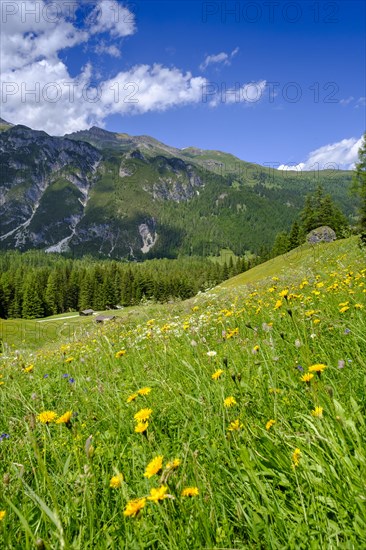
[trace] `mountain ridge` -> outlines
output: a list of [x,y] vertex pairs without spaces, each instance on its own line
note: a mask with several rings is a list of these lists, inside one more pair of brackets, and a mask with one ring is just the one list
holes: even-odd
[[305,194],[321,183],[350,217],[355,216],[355,199],[347,196],[351,172],[337,171],[284,173],[241,160],[229,153],[199,149],[195,147],[177,149],[148,136],[135,136],[112,132],[96,127],[56,137],[21,125],[11,125],[3,121],[3,130],[0,134],[0,160],[2,168],[0,179],[0,248],[25,250],[36,247],[53,252],[63,252],[78,256],[88,254],[104,257],[139,259],[154,257],[175,257],[180,254],[215,254],[222,248],[230,248],[240,255],[248,250],[257,254],[262,244],[270,246],[277,232],[288,228],[302,207]]

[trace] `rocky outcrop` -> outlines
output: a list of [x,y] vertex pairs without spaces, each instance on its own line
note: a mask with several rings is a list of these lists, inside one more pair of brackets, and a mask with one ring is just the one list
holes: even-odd
[[337,238],[335,233],[333,229],[328,226],[322,226],[315,229],[310,232],[307,236],[307,243],[314,244],[322,242],[333,242]]

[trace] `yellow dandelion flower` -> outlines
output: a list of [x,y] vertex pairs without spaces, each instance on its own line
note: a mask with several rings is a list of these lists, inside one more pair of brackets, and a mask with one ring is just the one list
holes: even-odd
[[134,393],[132,394],[127,398],[126,402],[129,403],[133,401],[138,397],[138,393]]
[[231,422],[230,423],[228,427],[228,431],[239,431],[243,426],[243,424],[241,424],[239,419],[237,419]]
[[0,521],[1,521],[5,518],[6,514],[6,511],[0,511]]
[[24,372],[27,373],[31,372],[34,368],[34,365],[32,364],[28,366],[29,367],[24,368]]
[[62,423],[66,424],[70,423],[72,416],[72,411],[68,411],[65,413],[56,420],[56,424],[62,424]]
[[146,324],[148,325],[146,326],[152,327],[150,326],[154,325],[155,321],[155,319],[152,319],[148,320]]
[[308,373],[304,374],[301,378],[301,380],[307,383],[309,383],[312,379],[314,376],[315,375],[311,373]]
[[313,323],[315,324],[313,325],[318,324],[320,323],[320,319],[314,319]]
[[46,424],[47,424],[51,423],[55,421],[57,417],[57,414],[53,411],[44,411],[38,415],[38,419],[41,423]]
[[277,301],[274,308],[275,310],[280,308],[281,307],[283,303],[282,300],[277,300]]
[[324,371],[327,367],[325,364],[315,364],[311,366],[310,366],[308,370],[309,370],[309,373],[315,372],[320,373]]
[[126,354],[126,350],[122,349],[124,350],[121,350],[117,352],[116,351],[115,357],[118,358],[119,358],[123,356]]
[[148,395],[151,391],[151,388],[149,387],[145,387],[138,390],[137,394],[144,396]]
[[71,363],[74,359],[74,357],[69,357],[63,362],[67,363]]
[[199,494],[199,491],[197,487],[187,487],[183,489],[181,493],[181,496],[187,497],[191,497],[196,496]]
[[362,304],[358,303],[356,303],[354,307],[357,309],[363,309],[364,307]]
[[299,465],[300,460],[301,452],[299,448],[296,448],[293,453],[292,456],[292,458],[293,466],[296,467]]
[[138,422],[142,422],[147,421],[150,417],[153,411],[152,409],[148,408],[144,408],[139,411],[134,415],[134,419]]
[[144,433],[147,429],[149,425],[149,422],[145,421],[146,422],[138,422],[138,423],[135,427],[135,432],[138,433]]
[[149,495],[148,500],[155,502],[157,502],[164,499],[168,497],[167,493],[168,487],[166,486],[162,486],[158,488],[151,488],[150,493],[150,497]]
[[212,374],[211,378],[214,380],[218,380],[220,377],[224,372],[224,370],[220,369],[219,369],[214,373]]
[[348,307],[350,306],[346,306],[342,307],[339,311],[339,313],[344,313],[351,308]]
[[150,478],[161,470],[163,465],[163,457],[164,456],[160,455],[156,457],[147,465],[144,475],[144,477]]
[[320,406],[318,406],[311,412],[312,416],[317,417],[322,417],[323,415],[323,408]]
[[265,428],[268,432],[272,426],[276,423],[276,420],[272,419],[270,419],[266,424]]
[[176,457],[173,461],[169,462],[166,464],[166,468],[171,470],[172,469],[176,469],[180,466],[181,462],[181,459],[177,458]]
[[224,399],[224,406],[228,408],[237,404],[237,403],[234,397],[232,396],[230,396]]
[[128,502],[123,513],[126,517],[130,516],[131,517],[135,517],[144,507],[146,503],[146,498],[137,498],[139,499],[135,499]]
[[192,311],[195,312],[196,312],[200,309],[199,308],[198,306],[194,306],[193,308],[192,306]]
[[110,485],[109,483],[110,488],[117,489],[121,487],[123,482],[124,478],[122,473],[120,473],[111,477],[110,481]]
[[344,307],[348,305],[349,303],[349,301],[345,301],[347,302],[343,302],[338,304],[339,306],[340,307]]
[[288,296],[289,290],[287,289],[285,289],[283,290],[279,293],[280,298],[281,297],[287,298],[286,297]]

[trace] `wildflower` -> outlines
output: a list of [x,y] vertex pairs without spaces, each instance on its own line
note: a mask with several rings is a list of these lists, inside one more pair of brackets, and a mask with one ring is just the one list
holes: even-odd
[[342,307],[339,311],[339,313],[345,313],[349,308],[349,306],[346,306]]
[[72,415],[72,411],[68,411],[65,413],[56,420],[56,424],[60,424],[64,423],[65,424],[69,424],[71,421]]
[[119,358],[123,356],[126,354],[126,350],[122,349],[124,350],[121,350],[117,352],[116,351],[115,357],[118,358]]
[[344,334],[347,335],[351,332],[351,330],[347,328],[344,330]]
[[239,419],[237,419],[229,423],[228,431],[238,431],[244,426],[240,423]]
[[234,397],[232,396],[230,396],[224,399],[224,406],[228,408],[237,404],[237,403]]
[[53,411],[44,411],[38,415],[38,419],[41,423],[46,424],[48,424],[54,422],[57,417],[57,414]]
[[121,487],[123,482],[124,478],[122,473],[120,473],[111,477],[110,481],[110,485],[109,483],[110,488],[117,489]]
[[272,419],[271,419],[266,423],[266,427],[265,425],[267,431],[269,431],[272,426],[276,423],[276,420]]
[[168,487],[166,486],[162,486],[158,488],[151,488],[150,493],[150,497],[149,495],[148,500],[155,502],[157,502],[164,499],[168,497],[167,493]]
[[28,366],[29,367],[24,368],[24,372],[27,373],[31,372],[34,368],[34,365],[32,364]]
[[6,433],[2,433],[0,436],[0,442],[4,440],[5,439],[9,439],[10,437],[10,435]]
[[63,362],[67,363],[71,363],[74,359],[74,357],[69,357]]
[[226,339],[229,339],[233,337],[234,336],[238,335],[239,331],[239,329],[237,328],[233,328],[235,329],[230,330],[232,329],[228,330],[228,331],[226,335]]
[[317,417],[322,417],[323,415],[323,408],[320,406],[318,406],[311,412],[312,416]]
[[130,500],[127,504],[123,513],[126,517],[130,516],[135,517],[144,507],[146,503],[146,498],[137,498],[139,499]]
[[279,296],[284,298],[287,299],[289,292],[289,290],[287,289],[282,290],[279,294]]
[[299,464],[300,460],[301,452],[299,448],[296,448],[293,453],[292,455],[293,467],[297,467]]
[[360,303],[356,303],[354,307],[357,309],[363,309],[364,306],[361,304]]
[[278,388],[270,388],[269,391],[270,394],[277,394],[282,393],[282,390]]
[[1,521],[5,518],[6,514],[6,511],[0,511],[0,521]]
[[71,377],[70,377],[68,381],[71,385],[72,384],[75,382],[75,379]]
[[151,319],[147,321],[146,325],[150,327],[153,325],[154,325],[155,319]]
[[325,364],[315,364],[311,366],[310,365],[309,369],[308,369],[310,373],[315,372],[319,373],[323,372],[325,368],[327,368]]
[[301,380],[307,383],[311,383],[310,382],[314,376],[315,375],[311,373],[308,373],[304,374],[301,378]]
[[198,306],[194,306],[193,308],[192,306],[192,311],[195,312],[196,312],[200,309],[199,308]]
[[184,488],[181,494],[181,496],[187,497],[191,497],[196,496],[199,494],[199,491],[197,487],[188,487]]
[[338,363],[338,367],[339,369],[343,369],[345,365],[345,361],[343,360],[339,360]]
[[69,378],[69,374],[64,374],[63,373],[62,378],[67,379],[65,378]]
[[135,394],[132,394],[128,397],[126,401],[128,402],[126,403],[129,403],[133,401],[138,397],[138,393],[133,393]]
[[346,307],[349,303],[349,301],[347,301],[345,302],[337,304],[340,306],[338,307]]
[[153,412],[152,409],[146,408],[139,410],[134,416],[134,419],[138,422],[143,422],[148,420],[152,413]]
[[219,369],[214,373],[212,374],[211,378],[214,380],[219,380],[217,379],[221,377],[220,376],[224,373],[224,370],[220,369]]
[[281,301],[283,300],[277,300],[274,308],[275,310],[280,308],[281,307],[283,302]]
[[49,374],[44,374],[43,378],[45,379],[49,377]]
[[144,475],[144,477],[150,478],[154,475],[158,473],[162,468],[163,462],[163,457],[164,456],[160,455],[156,457],[147,465]]
[[151,388],[149,387],[145,387],[138,390],[137,394],[144,396],[148,395],[151,391]]
[[175,458],[173,461],[169,462],[166,464],[166,468],[171,470],[173,469],[177,469],[181,463],[181,460],[179,458]]
[[252,350],[252,353],[255,354],[259,351],[260,347],[259,345],[255,345]]
[[297,365],[296,367],[298,371],[299,370],[301,372],[305,371],[304,370],[304,369],[301,365]]
[[217,355],[217,352],[215,351],[208,351],[207,354],[208,357],[213,357]]
[[150,424],[146,421],[144,422],[138,422],[138,423],[135,427],[135,432],[138,433],[144,433],[147,429],[149,425]]

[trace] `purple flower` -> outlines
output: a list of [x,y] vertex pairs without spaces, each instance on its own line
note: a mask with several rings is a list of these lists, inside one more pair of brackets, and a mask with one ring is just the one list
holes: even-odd
[[69,375],[68,374],[64,374],[63,373],[62,378],[69,378]]
[[45,379],[49,377],[49,374],[46,374],[42,377]]
[[338,363],[338,368],[340,369],[344,368],[345,364],[345,361],[343,360],[339,360]]
[[68,383],[74,383],[75,381],[75,379],[74,378],[70,377],[68,381],[70,382]]
[[301,373],[302,371],[303,373],[304,369],[301,365],[297,365],[296,369],[297,368]]
[[5,439],[9,439],[10,437],[10,435],[6,433],[2,433],[0,436],[0,442]]
[[347,328],[344,330],[344,334],[346,334],[346,335],[350,333],[351,331],[351,330]]

